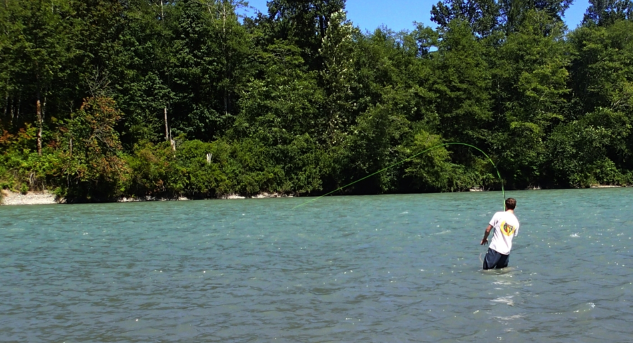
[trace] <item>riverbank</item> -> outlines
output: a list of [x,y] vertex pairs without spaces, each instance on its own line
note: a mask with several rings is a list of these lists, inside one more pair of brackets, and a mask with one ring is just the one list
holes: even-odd
[[[2,190],[2,198],[0,202],[0,205],[37,205],[60,204],[66,203],[65,198],[60,198],[47,191],[33,192],[28,192],[24,194],[7,190]],[[125,197],[119,198],[116,202],[126,203],[131,202],[162,201],[187,201],[192,199],[182,196],[171,198],[148,196],[144,197]],[[248,199],[246,198],[257,199],[277,198],[286,197],[294,197],[291,195],[265,192],[249,197],[235,194],[231,194],[220,197],[217,199],[227,200]]]
[[[2,190],[2,197],[0,205],[37,205],[60,204],[66,204],[65,198],[59,198],[47,191],[33,192],[29,192],[25,194],[14,192],[7,190]],[[237,194],[230,194],[221,196],[216,199],[225,200],[254,199],[260,199],[293,197],[293,195],[263,192],[259,194],[251,196],[244,196]],[[116,202],[124,203],[131,202],[162,201],[183,201],[194,200],[183,196],[171,198],[148,196],[143,197],[125,197],[119,198]],[[594,189],[609,188],[620,188],[628,186],[601,185],[593,185],[588,188]],[[471,188],[469,192],[477,192],[486,191],[484,188]],[[533,187],[526,190],[540,190],[540,187]]]
[[7,190],[2,190],[2,198],[1,205],[45,205],[52,204],[63,203],[63,199],[58,199],[55,194],[49,193],[48,191],[36,192],[28,192],[25,194],[14,192]]

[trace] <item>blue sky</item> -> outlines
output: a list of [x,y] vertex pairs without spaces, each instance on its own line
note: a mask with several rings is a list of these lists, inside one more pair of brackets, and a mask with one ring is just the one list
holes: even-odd
[[[430,9],[440,0],[429,1],[417,0],[347,0],[346,5],[347,15],[350,20],[363,31],[367,30],[372,31],[383,24],[394,31],[406,30],[410,30],[414,29],[413,22],[416,21],[435,28],[436,24],[430,21]],[[574,29],[579,25],[589,4],[588,0],[576,0],[567,11],[564,19],[569,29]],[[267,0],[248,0],[249,5],[263,12],[267,11],[266,4]],[[254,12],[252,10],[246,13],[252,15]]]

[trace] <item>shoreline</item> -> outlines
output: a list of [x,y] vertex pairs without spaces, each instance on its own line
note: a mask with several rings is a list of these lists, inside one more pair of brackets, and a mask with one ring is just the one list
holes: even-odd
[[[0,206],[33,205],[43,205],[66,204],[65,198],[60,198],[46,190],[44,191],[30,191],[25,194],[11,191],[6,189],[1,191],[3,196],[0,200]],[[244,196],[237,194],[228,194],[216,198],[192,199],[182,196],[171,198],[149,196],[141,197],[122,197],[112,202],[123,203],[157,201],[178,201],[201,200],[231,200],[254,199],[285,198],[291,198],[295,196],[284,194],[263,192],[252,196]],[[601,185],[593,185],[583,189],[627,188],[631,186]],[[466,191],[475,192],[484,192],[488,190],[480,188],[473,188]],[[541,190],[541,187],[530,187],[525,190]]]
[[53,194],[47,191],[43,191],[33,192],[30,191],[25,194],[9,191],[11,190],[2,190],[2,200],[0,204],[4,206],[25,205],[47,205],[63,203],[63,199],[59,199]]
[[[7,190],[2,190],[2,197],[0,201],[0,205],[5,206],[28,205],[41,205],[66,204],[66,198],[60,198],[46,190],[44,191],[30,191],[24,194]],[[284,198],[291,198],[295,196],[283,194],[263,192],[252,196],[244,196],[237,194],[229,194],[216,198],[192,199],[182,196],[170,198],[149,196],[139,197],[123,197],[111,202],[123,203],[138,202],[161,201],[178,201],[201,200],[230,200],[253,199]]]

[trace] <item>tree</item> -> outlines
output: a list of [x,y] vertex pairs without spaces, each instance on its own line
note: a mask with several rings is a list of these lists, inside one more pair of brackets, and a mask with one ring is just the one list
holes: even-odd
[[590,5],[585,14],[583,20],[583,25],[592,25],[605,26],[613,24],[618,20],[633,20],[633,1],[629,0],[589,0]]
[[172,28],[175,38],[172,45],[169,67],[169,87],[174,93],[174,99],[172,104],[173,122],[172,126],[176,134],[181,133],[204,140],[217,139],[230,127],[237,112],[238,93],[243,80],[246,76],[243,68],[250,50],[246,31],[238,23],[234,8],[241,3],[233,1],[212,1],[184,0],[177,3],[177,17]]
[[474,33],[480,37],[485,37],[491,34],[499,25],[500,7],[496,1],[492,0],[445,0],[433,6],[431,12],[431,20],[437,23],[440,29],[446,29],[451,21],[456,19],[468,22]]
[[148,142],[157,142],[161,140],[170,140],[169,119],[172,113],[169,107],[175,96],[169,85],[171,43],[174,39],[170,21],[175,18],[173,5],[165,5],[160,1],[132,1],[125,9],[124,22],[119,38],[121,48],[116,55],[119,62],[114,68],[108,68],[107,80],[121,111],[127,114],[121,122],[121,138],[126,147],[130,148],[137,144],[142,145]]
[[[298,47],[281,41],[257,52],[257,59],[261,69],[261,75],[244,86],[244,93],[239,102],[240,112],[233,127],[228,134],[231,139],[238,141],[244,149],[260,149],[267,157],[267,161],[260,160],[255,164],[260,166],[254,171],[261,172],[265,171],[271,175],[276,175],[274,185],[281,191],[291,191],[306,192],[318,189],[320,185],[318,170],[321,158],[315,151],[317,147],[317,139],[323,131],[322,119],[320,110],[323,99],[323,92],[318,86],[318,74],[314,71],[307,71]],[[251,153],[246,151],[239,151],[246,161]],[[272,163],[270,167],[262,167],[267,163]],[[289,185],[284,186],[284,178]],[[248,189],[254,189],[252,185]]]
[[492,119],[490,90],[491,86],[491,78],[490,69],[485,59],[485,45],[477,40],[467,22],[460,20],[452,20],[447,29],[441,31],[437,53],[432,60],[435,73],[435,80],[430,90],[437,94],[435,109],[439,115],[439,125],[438,129],[444,138],[450,141],[467,142],[477,145],[481,145],[489,139],[490,135],[485,129],[487,123]]
[[554,22],[562,23],[565,12],[571,5],[573,0],[500,0],[501,14],[501,21],[505,28],[507,34],[518,31],[522,24],[527,18],[529,11],[540,11],[545,12]]
[[345,9],[345,0],[273,0],[267,2],[268,8],[268,15],[266,20],[272,24],[272,29],[269,39],[276,40],[276,39],[287,40],[291,42],[300,48],[302,57],[311,70],[321,70],[323,61],[320,59],[319,52],[323,39],[326,35],[327,30],[333,15]]
[[621,113],[606,108],[602,108],[579,119],[557,126],[552,133],[547,143],[548,147],[547,152],[549,164],[543,168],[549,174],[549,182],[557,186],[588,187],[597,184],[625,185],[633,182],[633,174],[622,167],[621,161],[625,161],[631,156],[626,144],[626,139],[631,136],[631,118]]
[[325,128],[324,139],[328,146],[340,143],[342,136],[349,128],[353,120],[353,96],[352,92],[354,72],[354,36],[359,33],[346,18],[346,14],[342,10],[331,15],[319,52],[323,61],[323,68],[320,72],[320,82],[325,93],[323,111],[325,123],[318,123]]
[[[626,20],[619,20],[608,26],[589,26],[581,27],[570,36],[570,41],[574,54],[571,71],[571,85],[574,97],[574,119],[579,121],[584,127],[591,125],[597,130],[604,130],[611,135],[608,141],[602,140],[601,144],[605,147],[604,157],[609,159],[620,171],[633,169],[633,163],[631,154],[633,145],[633,136],[630,132],[633,116],[633,38],[630,33],[633,29],[633,22]],[[595,118],[590,121],[584,117]]]
[[71,118],[65,122],[64,134],[61,153],[64,161],[59,170],[60,176],[66,178],[65,193],[69,201],[86,200],[109,200],[118,195],[121,191],[120,187],[124,182],[127,175],[127,165],[121,156],[122,148],[118,133],[115,129],[116,122],[121,119],[122,113],[116,108],[116,104],[113,99],[105,97],[93,97],[85,99],[79,110],[75,112]]
[[566,108],[566,96],[569,91],[567,87],[568,75],[569,55],[564,39],[564,25],[553,19],[544,11],[530,10],[517,32],[509,35],[498,51],[494,80],[496,91],[496,111],[501,124],[496,128],[492,143],[498,151],[502,151],[503,159],[499,166],[506,175],[512,175],[512,179],[522,186],[539,183],[540,173],[545,162],[545,141],[555,124],[563,120]]
[[37,128],[37,149],[40,156],[42,151],[42,138],[47,109],[47,103],[54,91],[53,85],[60,76],[64,74],[62,67],[70,57],[67,24],[64,17],[69,9],[62,4],[57,5],[39,0],[26,0],[9,4],[6,0],[3,6],[6,12],[3,18],[4,25],[2,55],[6,57],[7,67],[3,73],[5,106],[5,113],[8,104],[11,108],[12,119],[16,119],[21,109],[31,114],[27,120],[34,117]]
[[[347,138],[344,152],[339,158],[339,163],[345,165],[345,176],[340,175],[338,179],[348,182],[359,179],[383,169],[400,159],[397,148],[409,130],[409,123],[404,116],[396,111],[390,103],[373,105],[359,117],[354,129],[355,134]],[[392,168],[346,190],[364,194],[381,193],[397,190],[399,177],[401,173],[401,169]]]

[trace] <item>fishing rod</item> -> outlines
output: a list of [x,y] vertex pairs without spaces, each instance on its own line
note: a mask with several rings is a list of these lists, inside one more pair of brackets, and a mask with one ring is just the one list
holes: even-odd
[[382,169],[350,183],[325,194],[297,205],[292,208],[293,210],[304,206],[308,204],[318,200],[323,197],[330,195],[334,193],[357,183],[371,177],[379,174],[389,169],[411,160],[416,157],[420,155],[435,149],[442,147],[453,145],[460,145],[469,147],[475,149],[480,152],[485,156],[495,169],[501,185],[503,200],[504,198],[504,211],[505,209],[505,192],[503,184],[503,180],[497,167],[493,160],[482,150],[470,144],[458,142],[452,142],[448,143],[442,143],[426,149],[398,162],[392,164]]

